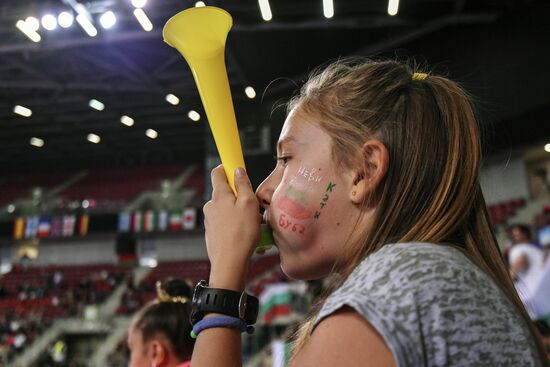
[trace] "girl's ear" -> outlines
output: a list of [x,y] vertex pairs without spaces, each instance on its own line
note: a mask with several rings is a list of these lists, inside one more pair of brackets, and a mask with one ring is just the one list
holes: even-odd
[[155,366],[159,367],[164,365],[167,360],[167,352],[166,348],[162,343],[155,339],[153,339],[150,343],[150,347],[152,351],[152,359],[154,363]]
[[356,204],[361,204],[376,190],[384,178],[387,172],[389,163],[389,155],[386,147],[381,141],[374,139],[365,142],[358,152],[357,157],[358,162],[357,167],[353,172],[353,181],[349,195],[351,200]]

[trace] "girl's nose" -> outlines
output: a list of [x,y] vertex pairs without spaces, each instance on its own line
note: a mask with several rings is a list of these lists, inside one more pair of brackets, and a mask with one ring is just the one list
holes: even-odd
[[258,187],[256,191],[256,196],[261,206],[266,209],[270,206],[272,197],[276,186],[275,171],[273,171]]

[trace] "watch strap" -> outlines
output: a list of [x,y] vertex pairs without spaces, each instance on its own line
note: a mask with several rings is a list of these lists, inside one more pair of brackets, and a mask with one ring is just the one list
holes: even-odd
[[[248,325],[254,324],[256,322],[259,306],[258,298],[248,295],[244,292],[238,292],[224,289],[214,288],[205,288],[201,295],[199,310],[202,315],[209,313],[220,313],[225,315],[243,319]],[[244,314],[240,315],[239,311]]]

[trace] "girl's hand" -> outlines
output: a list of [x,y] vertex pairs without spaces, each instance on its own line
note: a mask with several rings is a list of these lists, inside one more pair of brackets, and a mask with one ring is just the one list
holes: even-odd
[[212,198],[203,208],[207,250],[211,265],[209,286],[215,288],[233,289],[239,291],[243,289],[249,260],[255,247],[259,240],[261,219],[259,211],[259,203],[254,193],[250,182],[244,169],[238,167],[235,173],[235,186],[238,194],[236,198],[229,185],[223,168],[221,165],[212,170],[211,176],[213,189]]

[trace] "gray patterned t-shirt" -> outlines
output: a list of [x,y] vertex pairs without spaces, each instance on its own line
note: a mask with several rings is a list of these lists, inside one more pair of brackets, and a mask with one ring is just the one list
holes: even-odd
[[328,297],[315,323],[346,305],[362,315],[381,335],[392,352],[398,366],[540,366],[535,345],[525,322],[509,300],[493,281],[461,252],[453,247],[428,243],[401,243],[387,245],[365,259],[352,273],[340,288]]

